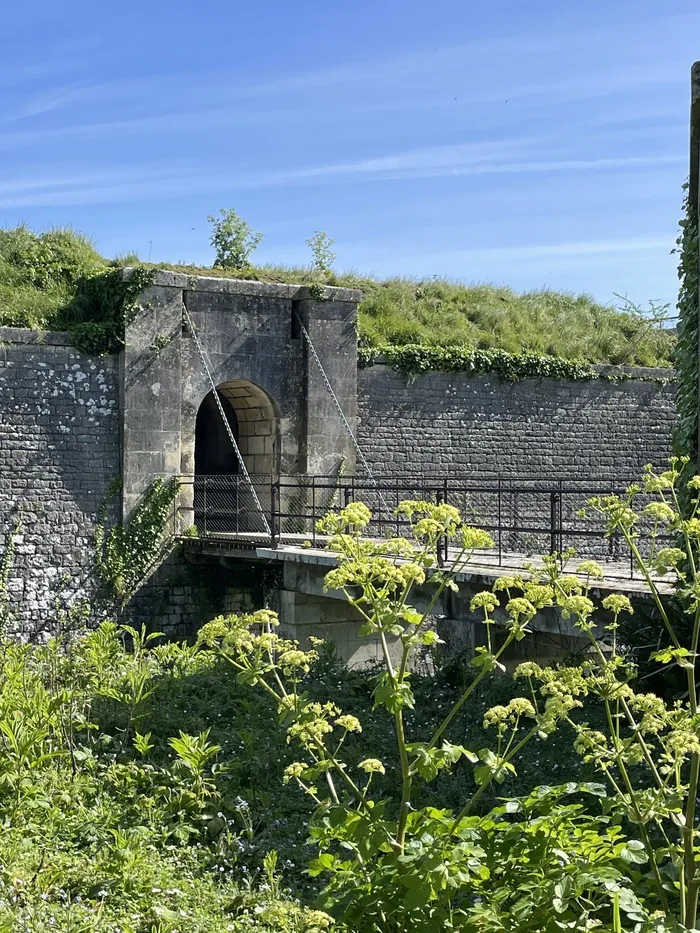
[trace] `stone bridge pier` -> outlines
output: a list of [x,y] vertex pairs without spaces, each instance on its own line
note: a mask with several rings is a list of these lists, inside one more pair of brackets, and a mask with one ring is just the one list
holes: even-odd
[[[213,543],[204,540],[187,542],[186,552],[191,560],[214,560],[227,567],[232,580],[250,579],[257,574],[265,574],[264,598],[267,605],[279,614],[281,633],[299,641],[302,647],[308,648],[310,635],[334,643],[338,655],[351,667],[363,667],[383,661],[381,644],[377,637],[359,635],[364,620],[340,591],[325,590],[325,575],[338,564],[334,554],[318,549],[286,546],[281,548],[260,547],[239,553],[237,557]],[[456,578],[459,588],[457,595],[448,590],[434,607],[430,622],[444,642],[444,650],[450,657],[462,653],[472,657],[475,647],[487,643],[482,612],[471,612],[470,603],[474,593],[491,588],[495,579],[502,574],[503,568],[482,566],[460,572]],[[532,634],[522,641],[512,645],[501,660],[511,669],[524,660],[533,660],[542,663],[559,660],[588,651],[589,643],[556,608],[540,611],[531,624]],[[639,581],[617,581],[607,583],[607,589],[626,592],[634,601],[649,603],[650,597]],[[433,594],[431,587],[419,587],[412,592],[412,606],[425,613]],[[401,653],[400,640],[395,637],[388,642],[392,658],[397,661]],[[415,666],[421,667],[422,661],[419,652],[414,659]],[[493,635],[496,645],[500,630],[496,627]],[[500,609],[493,615],[498,622]]]

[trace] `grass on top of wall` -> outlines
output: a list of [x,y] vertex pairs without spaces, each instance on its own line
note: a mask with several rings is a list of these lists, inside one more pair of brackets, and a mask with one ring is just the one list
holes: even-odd
[[[501,349],[513,354],[532,353],[588,362],[652,366],[672,365],[675,331],[660,327],[649,317],[630,308],[618,309],[598,303],[588,296],[544,290],[519,293],[507,287],[484,284],[465,284],[440,278],[418,279],[399,277],[382,280],[350,270],[323,278],[325,284],[359,288],[364,296],[358,311],[361,343],[373,347],[409,345],[458,346],[479,349]],[[26,226],[0,231],[0,325],[59,330],[76,324],[76,298],[85,282],[118,266],[130,265],[202,275],[304,284],[319,283],[319,273],[310,267],[260,266],[238,271],[178,264],[144,264],[133,254],[108,260],[100,256],[88,238],[67,228],[35,234]]]

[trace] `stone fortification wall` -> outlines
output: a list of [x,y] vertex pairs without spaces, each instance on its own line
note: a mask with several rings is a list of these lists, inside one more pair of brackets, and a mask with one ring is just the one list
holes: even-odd
[[472,521],[501,531],[497,539],[504,550],[537,553],[574,546],[580,554],[624,560],[625,556],[619,542],[602,539],[598,523],[577,515],[591,495],[622,487],[639,477],[646,462],[662,467],[668,460],[675,417],[675,384],[667,370],[627,370],[626,377],[612,382],[601,369],[601,378],[592,381],[536,380],[508,383],[492,375],[470,378],[467,374],[433,373],[412,377],[395,372],[382,364],[360,371],[358,384],[359,442],[374,474],[381,479],[403,474],[406,484],[395,498],[425,497],[420,477],[452,477],[448,498]]
[[[231,392],[239,410],[252,397],[240,380],[269,396],[280,469],[325,472],[349,452],[349,442],[328,393],[293,324],[295,307],[311,331],[332,382],[340,387],[345,414],[354,421],[355,347],[352,332],[355,293],[333,293],[329,301],[312,300],[302,291],[277,294],[271,285],[202,282],[196,289],[181,279],[159,280],[141,317],[128,333],[127,350],[121,357],[92,358],[75,351],[65,335],[0,328],[0,553],[16,518],[23,524],[8,588],[14,614],[12,628],[25,637],[55,626],[55,597],[66,574],[73,593],[88,590],[96,519],[111,484],[123,474],[128,485],[127,510],[154,476],[192,474],[195,415],[208,387],[198,366],[191,336],[181,324],[185,298],[221,388]],[[667,371],[629,371],[626,379],[585,381],[529,380],[509,385],[496,377],[438,373],[407,377],[379,364],[358,373],[358,440],[378,478],[395,475],[469,477],[473,483],[577,482],[593,488],[628,483],[648,461],[660,466],[668,458],[675,419],[674,384]],[[182,635],[218,610],[257,604],[273,584],[263,576],[221,561],[210,571],[175,553],[131,606],[131,618]],[[551,498],[516,492],[500,502],[500,518],[516,527],[543,521],[549,513]],[[494,495],[465,495],[460,504],[471,517],[494,522],[497,512]],[[550,539],[517,534],[502,539],[503,549],[543,551]],[[570,523],[585,494],[558,504],[561,520]],[[421,495],[419,483],[404,494]]]
[[11,626],[25,637],[52,626],[57,591],[64,584],[75,593],[86,586],[86,577],[93,564],[93,538],[96,518],[110,486],[120,475],[119,385],[119,361],[117,357],[94,359],[78,353],[63,334],[38,334],[25,330],[0,327],[0,552],[16,518],[22,523],[8,586],[15,618]]
[[627,378],[615,382],[603,377],[595,381],[529,380],[509,384],[494,376],[471,377],[458,373],[435,373],[408,377],[379,364],[360,371],[358,387],[359,441],[372,469],[378,473],[449,474],[472,475],[475,479],[539,477],[589,480],[605,483],[615,480],[629,481],[637,476],[645,463],[661,464],[669,457],[672,431],[675,420],[674,383],[668,370],[627,369]]

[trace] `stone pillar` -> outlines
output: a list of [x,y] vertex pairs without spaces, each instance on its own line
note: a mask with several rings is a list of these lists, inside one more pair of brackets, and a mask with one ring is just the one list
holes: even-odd
[[[361,295],[357,290],[333,288],[328,290],[328,298],[322,299],[308,296],[308,290],[304,289],[295,305],[318,355],[329,381],[352,431],[356,434],[357,416],[357,307]],[[354,473],[356,458],[355,448],[311,351],[305,341],[305,405],[306,473],[320,475],[336,473],[342,463],[346,472]]]
[[126,519],[155,477],[182,476],[184,481],[179,504],[181,528],[192,523],[195,428],[197,411],[211,387],[191,334],[183,332],[183,308],[188,307],[214,382],[236,411],[240,448],[250,473],[335,473],[342,461],[348,473],[355,471],[354,445],[314,359],[295,322],[301,317],[352,430],[356,423],[357,365],[356,322],[360,291],[326,287],[321,292],[302,286],[186,276],[180,273],[158,271],[153,284],[140,295],[140,313],[128,327],[122,360],[123,514]]
[[157,476],[168,478],[180,475],[181,461],[180,443],[181,433],[181,351],[183,294],[181,288],[158,285],[145,289],[140,299],[141,309],[135,320],[127,329],[123,356],[121,413],[123,430],[123,516],[126,520],[141,496]]

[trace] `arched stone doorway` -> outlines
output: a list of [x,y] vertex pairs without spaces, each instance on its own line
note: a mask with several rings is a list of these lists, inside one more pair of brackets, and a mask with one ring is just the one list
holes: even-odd
[[[240,465],[230,440],[229,434],[212,391],[205,397],[197,413],[195,431],[195,475],[199,476],[232,475],[239,473]],[[228,424],[235,439],[239,441],[239,428],[235,410],[225,396],[217,392]]]
[[228,402],[235,415],[238,429],[238,445],[247,470],[252,475],[271,477],[279,472],[278,420],[273,402],[261,388],[246,380],[232,380],[218,386],[217,390],[222,398]]
[[[247,530],[259,530],[260,516],[249,486],[243,477],[241,467],[213,391],[203,399],[197,412],[195,427],[194,463],[195,468],[194,501],[195,523],[199,529],[207,533],[232,533]],[[247,471],[255,487],[258,499],[265,510],[269,510],[271,481],[279,474],[278,420],[274,404],[263,390],[247,380],[231,380],[218,386],[216,391],[229,428],[235,439]]]

